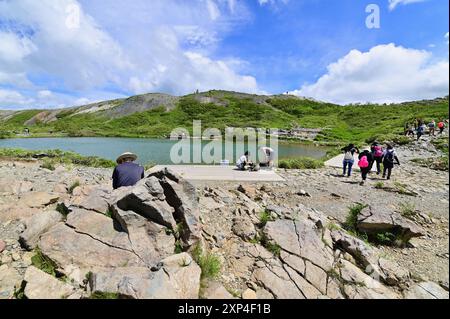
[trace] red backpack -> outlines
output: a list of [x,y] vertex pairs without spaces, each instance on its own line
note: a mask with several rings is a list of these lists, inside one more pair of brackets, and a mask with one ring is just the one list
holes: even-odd
[[369,162],[368,161],[367,156],[364,156],[359,160],[358,165],[360,168],[367,168],[369,166]]
[[383,151],[381,146],[375,146],[374,149],[375,150],[374,155],[376,157],[382,157],[383,155]]

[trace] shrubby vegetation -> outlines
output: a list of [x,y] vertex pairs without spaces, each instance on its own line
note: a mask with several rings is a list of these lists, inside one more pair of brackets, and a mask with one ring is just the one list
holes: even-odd
[[[58,120],[47,124],[37,123],[32,126],[25,126],[25,122],[41,111],[35,110],[19,112],[1,124],[0,137],[9,137],[22,132],[27,127],[31,130],[32,136],[106,136],[129,137],[166,137],[174,128],[183,127],[192,130],[192,120],[201,120],[203,128],[218,128],[223,130],[227,127],[241,127],[289,129],[298,125],[307,128],[324,128],[315,141],[324,143],[335,142],[343,144],[351,142],[359,145],[375,139],[393,141],[398,144],[407,143],[408,139],[402,136],[405,123],[418,118],[425,120],[448,118],[448,98],[391,105],[353,105],[343,106],[286,96],[267,97],[220,91],[212,91],[201,95],[210,99],[210,103],[203,103],[193,94],[181,98],[175,108],[167,111],[165,106],[118,118],[107,117],[100,112],[96,113],[74,115],[75,109],[66,110],[57,115]],[[119,100],[115,102],[119,107],[123,101]]]
[[115,166],[115,162],[108,160],[93,156],[83,156],[73,152],[66,152],[59,150],[37,151],[18,149],[8,149],[0,149],[0,158],[30,160],[37,157],[42,157],[44,159],[42,167],[52,170],[54,170],[56,164],[70,164],[84,166],[104,168],[110,168]]
[[299,158],[283,159],[279,160],[279,168],[290,169],[316,169],[321,168],[324,166],[324,162],[322,160],[318,160],[306,157],[297,157]]

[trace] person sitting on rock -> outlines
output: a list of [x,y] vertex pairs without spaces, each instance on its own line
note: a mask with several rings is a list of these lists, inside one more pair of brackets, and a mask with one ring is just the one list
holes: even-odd
[[144,178],[144,168],[137,164],[133,162],[137,160],[137,155],[127,152],[118,157],[116,161],[118,165],[114,170],[112,178],[113,180],[113,189],[117,189],[121,187],[132,186],[136,185],[137,182]]

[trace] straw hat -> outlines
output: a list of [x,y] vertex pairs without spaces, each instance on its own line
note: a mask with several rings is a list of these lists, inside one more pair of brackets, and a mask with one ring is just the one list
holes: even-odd
[[116,162],[119,164],[124,160],[128,158],[131,158],[134,162],[137,158],[137,155],[134,154],[130,152],[126,152],[124,153],[117,158]]

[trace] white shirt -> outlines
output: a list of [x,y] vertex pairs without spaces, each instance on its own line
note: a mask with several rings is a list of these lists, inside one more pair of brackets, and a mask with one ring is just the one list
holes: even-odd
[[237,165],[240,165],[247,162],[247,157],[244,155],[242,155],[237,162]]

